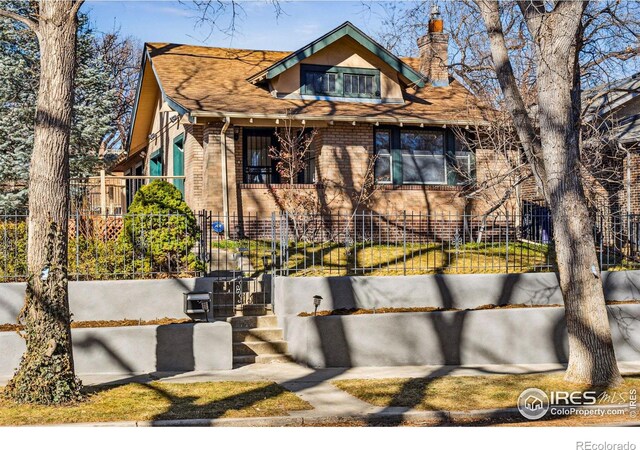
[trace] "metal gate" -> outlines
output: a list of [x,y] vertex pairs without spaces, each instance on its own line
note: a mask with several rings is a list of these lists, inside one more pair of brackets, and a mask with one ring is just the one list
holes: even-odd
[[[213,279],[212,291],[213,312],[215,316],[233,316],[239,312],[252,315],[266,314],[271,308],[271,286],[273,271],[273,244],[254,238],[249,239],[242,229],[245,224],[256,226],[257,217],[253,216],[240,217],[231,216],[225,221],[222,215],[214,214],[208,211],[201,211],[198,216],[201,233],[199,245],[199,258],[205,264],[204,275]],[[269,220],[263,220],[264,224],[259,224],[269,230],[273,228]]]

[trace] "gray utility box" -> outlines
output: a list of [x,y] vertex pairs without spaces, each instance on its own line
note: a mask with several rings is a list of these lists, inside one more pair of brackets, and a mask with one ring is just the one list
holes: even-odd
[[184,296],[184,314],[207,314],[211,310],[211,306],[212,301],[210,292],[188,292],[183,294]]

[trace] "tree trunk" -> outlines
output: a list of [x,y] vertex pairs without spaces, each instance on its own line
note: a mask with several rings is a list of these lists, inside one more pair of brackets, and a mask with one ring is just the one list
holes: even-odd
[[617,367],[600,276],[591,221],[589,217],[579,169],[579,123],[580,93],[577,43],[581,33],[581,22],[585,2],[556,2],[548,12],[544,2],[522,1],[518,3],[535,44],[540,136],[536,135],[533,122],[520,95],[507,50],[500,14],[500,5],[497,1],[476,0],[488,32],[493,60],[498,80],[520,141],[527,156],[537,183],[542,189],[551,211],[554,227],[554,240],[561,288],[565,305],[565,316],[569,340],[569,363],[565,376],[568,381],[593,385],[616,385],[622,380]]
[[40,51],[40,81],[36,113],[34,143],[30,170],[29,203],[28,265],[29,277],[24,306],[18,318],[23,325],[27,349],[17,371],[7,387],[6,394],[16,401],[47,404],[69,402],[79,399],[81,385],[74,372],[71,340],[67,274],[67,242],[69,187],[69,146],[73,101],[77,22],[72,0],[40,1],[38,32]]
[[586,198],[581,181],[579,165],[579,114],[580,98],[579,71],[576,47],[576,36],[562,31],[561,24],[548,19],[540,28],[536,40],[538,67],[538,97],[542,151],[546,176],[545,185],[554,225],[553,231],[561,289],[565,305],[565,313],[569,342],[569,363],[565,377],[567,381],[596,385],[608,385],[621,383],[621,377],[617,367],[603,291],[593,232],[593,225],[589,217]]

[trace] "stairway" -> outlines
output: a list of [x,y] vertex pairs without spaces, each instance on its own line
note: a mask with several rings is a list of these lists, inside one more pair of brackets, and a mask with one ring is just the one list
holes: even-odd
[[278,328],[276,315],[240,316],[236,316],[226,319],[232,325],[233,341],[233,362],[235,366],[257,363],[265,363],[288,362],[292,360],[288,353],[288,345],[284,338],[282,329]]

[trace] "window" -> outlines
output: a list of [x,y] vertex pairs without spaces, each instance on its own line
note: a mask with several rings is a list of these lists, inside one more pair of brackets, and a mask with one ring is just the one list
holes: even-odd
[[431,131],[406,131],[402,130],[400,133],[400,139],[402,158],[403,182],[406,184],[447,184],[447,179],[444,140],[444,133]]
[[305,77],[305,84],[307,93],[332,95],[330,94],[337,94],[337,74],[335,73],[312,71],[314,72],[306,72]]
[[344,97],[355,97],[366,96],[370,97],[379,96],[379,91],[376,95],[376,88],[375,77],[372,75],[365,75],[349,74],[345,73],[343,76],[344,90]]
[[279,183],[278,173],[275,169],[275,165],[269,155],[269,148],[276,144],[274,133],[275,129],[245,129],[243,142],[244,146],[244,183],[253,184],[262,184]]
[[315,157],[310,157],[306,160],[306,164],[304,169],[300,175],[301,183],[312,184],[316,182],[316,162]]
[[[280,175],[276,170],[277,160],[274,160],[269,154],[269,148],[278,146],[274,128],[244,128],[243,135],[244,163],[243,167],[244,179],[244,183],[249,184],[277,184],[282,182]],[[296,183],[305,184],[310,184],[315,183],[315,158],[312,154],[307,157],[305,169],[298,174]]]
[[355,68],[335,66],[301,65],[301,77],[302,83],[301,94],[313,95],[355,98],[380,98],[380,75],[379,70],[368,68]]
[[377,183],[398,185],[405,184],[435,184],[448,185],[463,184],[469,181],[473,173],[474,158],[472,152],[458,144],[451,132],[440,129],[417,129],[393,127],[386,128],[376,128],[374,137],[376,157],[375,168],[375,179]]
[[375,134],[375,139],[376,157],[374,170],[375,176],[375,182],[380,183],[387,184],[392,182],[391,167],[390,139],[391,139],[389,130],[378,130]]

